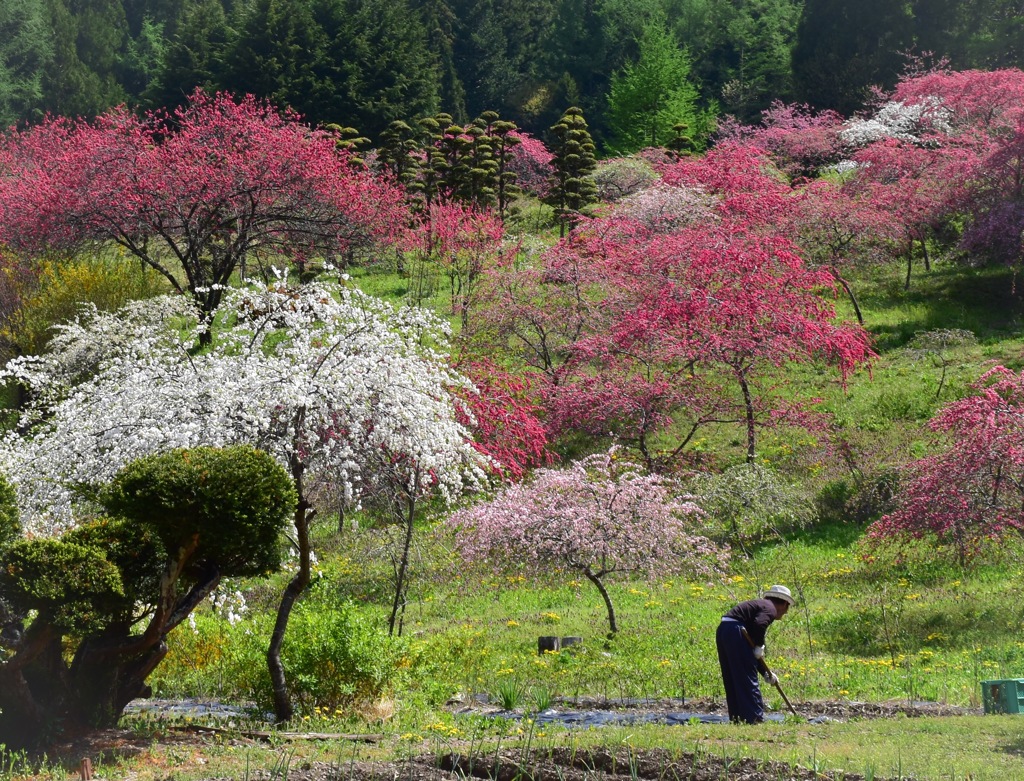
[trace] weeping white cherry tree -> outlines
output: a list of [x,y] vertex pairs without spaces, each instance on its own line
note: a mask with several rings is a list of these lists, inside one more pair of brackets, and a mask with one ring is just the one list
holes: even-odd
[[267,655],[277,719],[284,721],[294,714],[279,653],[292,607],[309,583],[311,562],[310,524],[316,512],[310,500],[312,487],[330,480],[352,501],[368,486],[379,486],[382,464],[403,494],[414,499],[437,493],[447,501],[484,481],[486,464],[471,445],[469,432],[457,422],[452,390],[469,383],[447,365],[447,329],[427,311],[396,307],[338,285],[319,284],[291,287],[282,279],[275,285],[227,291],[214,319],[211,345],[200,347],[202,319],[187,299],[165,297],[134,303],[114,314],[87,310],[74,322],[60,327],[47,355],[15,359],[1,375],[26,385],[31,398],[18,427],[1,442],[2,467],[14,485],[27,533],[50,536],[77,525],[92,489],[109,481],[122,466],[144,455],[176,448],[247,443],[271,453],[290,473],[299,495],[293,526],[299,567],[282,595]]

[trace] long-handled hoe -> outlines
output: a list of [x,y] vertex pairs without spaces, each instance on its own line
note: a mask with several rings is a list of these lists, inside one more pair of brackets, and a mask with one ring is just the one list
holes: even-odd
[[[759,670],[766,679],[773,682],[775,687],[792,714],[798,716],[796,711],[785,694],[777,678],[773,676],[764,659],[761,658],[757,660]],[[756,647],[746,628],[741,625],[740,630],[744,637],[753,650]]]

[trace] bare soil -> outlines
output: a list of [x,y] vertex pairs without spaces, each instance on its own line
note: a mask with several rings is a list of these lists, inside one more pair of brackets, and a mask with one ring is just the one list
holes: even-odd
[[[486,781],[721,781],[836,781],[833,775],[780,763],[749,759],[731,759],[711,754],[680,754],[661,749],[629,752],[625,749],[557,749],[536,750],[527,755],[517,749],[475,754],[472,758],[454,753],[438,757],[432,753],[401,761],[339,764],[303,763],[288,768],[287,781],[464,781],[471,778]],[[137,760],[150,766],[159,765],[158,755],[170,752],[191,757],[189,775],[201,775],[204,749],[212,745],[267,745],[256,733],[233,733],[223,728],[171,725],[144,736],[125,729],[105,730],[53,745],[46,755],[72,772],[79,769],[81,761],[88,757],[101,777],[100,764],[114,760]],[[980,709],[925,703],[794,702],[801,717],[840,720],[980,714]],[[721,713],[722,705],[711,701],[663,701],[634,706],[592,700],[557,703],[558,710],[613,710],[631,714],[668,712]],[[498,712],[495,707],[483,706],[455,708],[460,712]],[[249,781],[271,778],[267,771],[247,772]],[[845,772],[842,781],[864,781],[861,775]],[[282,774],[276,774],[273,781],[284,781]]]

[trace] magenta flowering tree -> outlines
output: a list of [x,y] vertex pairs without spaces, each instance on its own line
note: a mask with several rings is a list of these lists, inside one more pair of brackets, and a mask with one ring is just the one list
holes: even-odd
[[842,380],[872,357],[868,335],[861,327],[837,322],[835,310],[825,295],[836,292],[836,278],[824,268],[808,268],[794,243],[779,231],[796,203],[790,187],[771,175],[765,155],[750,147],[723,144],[702,158],[684,158],[664,170],[663,184],[647,189],[643,203],[617,202],[606,217],[582,222],[572,236],[546,251],[537,265],[490,275],[477,324],[479,334],[515,354],[545,382],[546,423],[552,433],[579,432],[633,448],[650,471],[668,471],[690,456],[699,432],[711,426],[741,425],[745,432],[748,462],[755,461],[758,429],[812,425],[813,398],[796,401],[778,385],[778,368],[787,365],[817,365],[837,370]]
[[931,429],[948,438],[947,446],[935,454],[918,460],[908,467],[909,478],[897,497],[897,508],[873,524],[869,530],[869,538],[877,542],[927,538],[951,547],[961,565],[965,565],[986,540],[999,541],[1024,534],[1024,375],[999,366],[985,373],[974,386],[975,393],[944,407],[930,423]]
[[515,182],[517,187],[534,196],[541,197],[547,194],[549,187],[549,179],[553,170],[552,163],[553,155],[542,142],[524,131],[516,130],[510,134],[517,142],[512,148],[508,168],[509,172],[515,174]]
[[607,609],[610,637],[618,631],[614,607],[604,581],[616,574],[680,572],[707,575],[723,564],[727,551],[694,531],[702,513],[689,497],[680,496],[674,483],[661,476],[645,473],[639,466],[621,458],[615,448],[608,452],[593,455],[572,463],[567,469],[539,469],[528,482],[509,486],[488,502],[454,513],[448,524],[455,533],[457,547],[466,559],[491,563],[498,568],[523,567],[541,574],[559,570],[580,573],[598,588]]
[[844,155],[844,144],[840,136],[843,120],[842,116],[831,110],[816,112],[806,104],[786,104],[775,100],[769,108],[762,112],[760,124],[752,126],[742,125],[735,121],[726,120],[720,123],[718,132],[721,140],[752,144],[766,151],[779,169],[791,177],[814,177],[822,168],[840,161]]
[[249,96],[237,100],[226,94],[208,95],[197,89],[186,105],[173,112],[156,112],[140,117],[123,108],[114,108],[92,122],[56,118],[0,138],[0,242],[32,258],[50,252],[92,252],[96,245],[115,245],[165,277],[174,290],[191,295],[209,321],[235,271],[292,260],[301,268],[308,258],[338,256],[375,241],[390,241],[402,235],[407,216],[400,189],[352,163],[350,152],[338,148],[336,135],[304,125],[296,116]]

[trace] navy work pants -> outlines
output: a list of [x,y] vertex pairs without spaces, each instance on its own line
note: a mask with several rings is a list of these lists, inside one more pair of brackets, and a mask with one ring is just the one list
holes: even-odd
[[719,626],[716,635],[716,643],[726,696],[729,718],[734,722],[758,723],[764,720],[764,706],[758,680],[756,661],[749,643],[741,632],[742,623],[729,619],[724,619]]

